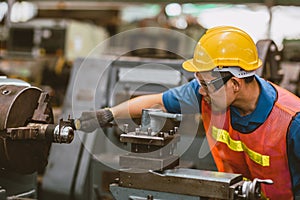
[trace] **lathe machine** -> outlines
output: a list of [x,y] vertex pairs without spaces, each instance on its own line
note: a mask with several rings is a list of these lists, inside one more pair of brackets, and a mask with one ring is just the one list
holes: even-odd
[[5,77],[0,77],[0,167],[0,200],[26,198],[28,199],[37,197],[37,172],[42,173],[47,164],[49,151],[52,143],[69,143],[73,140],[74,134],[73,123],[70,118],[65,121],[61,119],[58,124],[54,124],[53,112],[50,103],[50,98],[48,93],[23,81],[16,79],[9,79]]
[[182,115],[166,113],[158,109],[147,109],[143,110],[141,126],[130,132],[127,124],[124,124],[124,130],[120,137],[120,141],[131,145],[131,152],[125,155],[121,155],[119,160],[121,168],[118,178],[115,183],[110,185],[110,189],[115,199],[120,200],[159,200],[177,200],[182,199],[186,200],[207,199],[261,199],[261,184],[272,184],[272,180],[265,180],[255,179],[251,181],[244,180],[241,174],[226,173],[179,167],[179,156],[176,155],[176,146],[180,139],[180,128],[175,127],[167,131],[163,130],[163,125],[164,119],[169,118],[178,121],[182,121]]

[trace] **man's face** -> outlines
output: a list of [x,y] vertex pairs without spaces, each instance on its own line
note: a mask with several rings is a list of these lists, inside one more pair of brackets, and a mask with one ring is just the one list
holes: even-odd
[[219,74],[217,77],[213,76],[212,76],[211,72],[195,72],[195,77],[198,81],[200,85],[199,93],[202,95],[204,100],[210,105],[211,105],[211,109],[216,112],[219,112],[226,111],[228,106],[231,104],[232,100],[228,91],[227,83],[229,82],[232,77],[232,75],[227,76],[223,77]]

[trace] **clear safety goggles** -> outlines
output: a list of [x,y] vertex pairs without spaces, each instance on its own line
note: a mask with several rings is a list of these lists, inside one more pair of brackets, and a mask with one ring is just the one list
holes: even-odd
[[200,86],[206,91],[210,93],[216,92],[217,91],[229,81],[233,76],[234,75],[230,74],[224,77],[220,77],[212,80],[210,81],[200,81],[198,78],[197,73],[199,73],[200,72],[195,72],[194,75]]

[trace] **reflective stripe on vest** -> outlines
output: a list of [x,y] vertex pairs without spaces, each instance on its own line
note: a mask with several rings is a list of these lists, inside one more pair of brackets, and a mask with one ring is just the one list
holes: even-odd
[[203,124],[213,157],[219,171],[235,173],[240,173],[244,176],[252,180],[255,178],[264,179],[272,179],[274,183],[271,185],[262,184],[261,189],[264,194],[272,200],[293,199],[293,188],[287,153],[287,136],[289,128],[294,116],[300,111],[299,97],[297,97],[288,91],[273,85],[277,92],[277,98],[271,111],[263,124],[258,127],[250,133],[246,134],[239,132],[231,127],[230,109],[223,113],[215,112],[214,114],[211,110],[211,106],[202,100],[201,104]]
[[214,126],[212,128],[212,137],[219,142],[225,143],[231,150],[241,152],[245,152],[249,157],[252,160],[258,164],[262,165],[263,166],[270,166],[270,159],[268,155],[263,155],[250,149],[241,141],[232,139],[227,131],[222,129],[219,129]]

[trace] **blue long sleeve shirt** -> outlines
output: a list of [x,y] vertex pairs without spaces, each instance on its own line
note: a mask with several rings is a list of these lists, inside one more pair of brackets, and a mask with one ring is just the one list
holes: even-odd
[[[260,86],[261,90],[256,108],[251,114],[245,116],[241,116],[238,111],[234,106],[230,106],[231,124],[234,129],[242,133],[248,133],[254,130],[260,125],[264,123],[272,109],[275,101],[277,97],[277,93],[270,83],[261,78],[257,76],[255,77],[258,82]],[[195,79],[190,82],[178,87],[170,89],[163,93],[163,102],[165,107],[168,112],[175,113],[190,113],[201,112],[201,96],[198,91],[200,87],[198,83]],[[290,170],[293,187],[293,191],[296,196],[300,195],[300,114],[297,114],[291,123],[289,131],[287,135],[287,143],[288,159]]]

